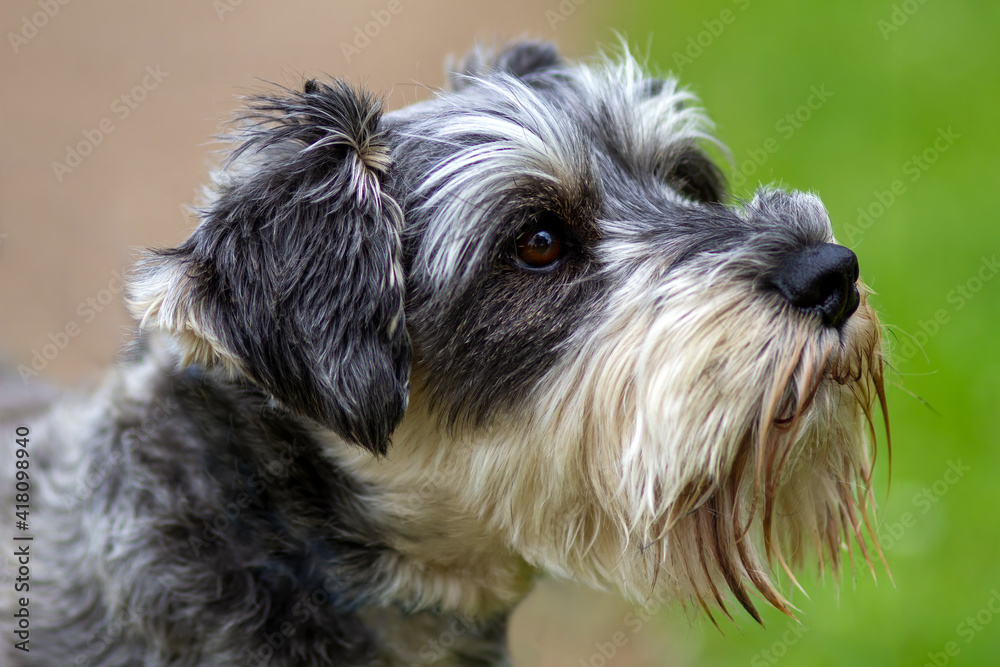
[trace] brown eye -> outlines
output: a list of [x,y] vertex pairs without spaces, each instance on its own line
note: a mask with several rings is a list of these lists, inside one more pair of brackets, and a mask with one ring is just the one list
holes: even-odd
[[531,226],[516,237],[515,241],[514,258],[519,265],[531,268],[542,268],[552,265],[563,256],[563,242],[557,227],[543,224]]

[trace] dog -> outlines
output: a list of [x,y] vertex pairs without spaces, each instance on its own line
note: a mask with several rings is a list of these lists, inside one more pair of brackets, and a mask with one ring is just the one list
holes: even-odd
[[[5,525],[5,542],[30,552],[30,593],[5,593],[3,617],[18,622],[6,661],[14,665],[309,666],[507,665],[506,617],[542,574],[619,592],[636,603],[679,597],[710,614],[734,602],[760,621],[750,593],[791,614],[773,578],[815,551],[821,566],[837,568],[845,541],[872,562],[863,532],[870,513],[875,411],[885,411],[881,333],[853,252],[835,243],[827,213],[816,195],[761,186],[749,201],[728,199],[721,170],[708,152],[721,150],[701,109],[673,77],[653,78],[627,49],[573,64],[547,43],[526,41],[472,54],[452,69],[448,91],[389,114],[375,95],[336,79],[254,96],[233,131],[233,146],[198,211],[199,225],[179,247],[148,251],[130,274],[127,302],[142,331],[100,388],[5,414],[5,460],[27,460],[31,521],[27,532]],[[2,500],[9,509],[19,502],[12,487]]]

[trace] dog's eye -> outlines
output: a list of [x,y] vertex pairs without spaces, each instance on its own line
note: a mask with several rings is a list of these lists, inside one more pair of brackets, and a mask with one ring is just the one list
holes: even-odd
[[519,233],[514,242],[513,258],[518,265],[529,268],[544,268],[554,264],[565,255],[565,244],[562,237],[562,232],[558,223],[544,217],[535,221]]

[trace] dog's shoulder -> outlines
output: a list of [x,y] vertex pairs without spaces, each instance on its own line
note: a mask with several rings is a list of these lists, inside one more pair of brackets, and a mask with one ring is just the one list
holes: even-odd
[[[58,482],[59,466],[52,468],[51,507],[45,508],[50,538],[74,546],[61,552],[52,545],[44,556],[53,578],[44,589],[63,598],[47,608],[90,609],[85,613],[69,611],[52,620],[66,646],[59,658],[82,652],[103,664],[122,664],[151,650],[182,653],[199,646],[235,663],[269,655],[323,655],[339,664],[369,664],[376,637],[355,611],[374,601],[379,560],[388,548],[361,501],[364,490],[323,456],[314,426],[288,413],[253,386],[196,367],[179,368],[171,352],[154,341],[138,343],[90,400],[53,409],[47,418],[62,421],[48,428],[53,433],[70,429],[86,435],[86,449],[74,480]],[[110,629],[107,619],[115,619],[115,631],[124,641],[94,642]],[[144,627],[144,619],[157,619],[153,627]],[[113,589],[101,582],[115,580]]]

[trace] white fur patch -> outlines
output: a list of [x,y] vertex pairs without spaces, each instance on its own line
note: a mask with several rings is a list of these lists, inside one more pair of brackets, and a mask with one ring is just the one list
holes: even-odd
[[171,336],[181,349],[183,365],[195,363],[210,367],[221,365],[231,371],[239,371],[240,363],[223,345],[198,307],[198,301],[192,291],[191,279],[186,275],[183,264],[169,259],[151,258],[139,264],[132,278],[127,303],[132,315],[140,320],[140,329],[163,332]]

